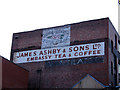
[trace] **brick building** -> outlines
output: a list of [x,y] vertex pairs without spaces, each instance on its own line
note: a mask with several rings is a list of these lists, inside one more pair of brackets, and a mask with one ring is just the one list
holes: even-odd
[[120,38],[117,32],[109,19],[110,18],[105,18],[101,19],[93,20],[77,23],[60,26],[48,28],[34,30],[32,31],[16,33],[13,34],[13,38],[11,52],[11,61],[24,68],[28,70],[29,72],[29,88],[71,88],[78,82],[88,74],[95,78],[97,80],[105,86],[117,86],[118,84],[118,66],[119,50],[119,46]]
[[28,75],[29,75],[27,70],[24,69],[13,63],[1,56],[0,57],[0,70],[1,68],[0,73],[1,71],[0,76],[0,82],[1,80],[0,85],[0,89],[4,89],[9,88],[13,89],[22,88],[28,88]]

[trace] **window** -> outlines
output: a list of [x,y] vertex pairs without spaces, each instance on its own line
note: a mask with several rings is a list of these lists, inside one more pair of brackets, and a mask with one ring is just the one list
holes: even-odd
[[120,54],[120,41],[118,41],[118,51]]
[[113,54],[113,41],[111,39],[111,51]]
[[120,81],[120,73],[119,75],[119,83]]
[[113,62],[111,60],[111,73],[113,76]]
[[117,74],[114,74],[114,84],[116,87],[117,83]]
[[115,47],[117,50],[117,36],[115,34]]

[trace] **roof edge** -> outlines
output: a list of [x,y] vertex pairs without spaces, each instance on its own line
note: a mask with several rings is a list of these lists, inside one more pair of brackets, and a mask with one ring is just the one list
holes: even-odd
[[89,74],[88,74],[78,82],[71,88],[73,88],[84,79],[88,76],[89,76],[100,84],[101,86],[106,87],[108,87],[102,84],[102,83],[97,80],[92,76]]
[[32,32],[40,30],[48,29],[53,28],[66,26],[70,25],[83,23],[87,22],[96,21],[100,20],[107,19],[110,21],[109,17],[104,17],[106,18],[102,18],[90,20],[78,22],[74,23],[61,25],[50,27],[37,29],[33,30],[20,32],[14,33],[12,34],[18,34],[23,33]]

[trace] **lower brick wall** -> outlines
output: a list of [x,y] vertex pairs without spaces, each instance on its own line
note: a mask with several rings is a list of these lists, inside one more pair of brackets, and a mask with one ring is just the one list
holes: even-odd
[[104,85],[108,85],[109,82],[108,77],[108,69],[107,64],[106,62],[98,63],[85,64],[71,65],[63,65],[59,66],[58,64],[58,66],[46,67],[45,62],[33,62],[35,63],[31,63],[17,64],[22,67],[23,67],[29,71],[30,72],[29,79],[29,87],[32,88],[40,88],[38,87],[43,88],[71,88],[85,76],[88,74],[89,74],[99,81]]
[[20,67],[13,63],[12,63],[6,59],[4,58],[2,58],[2,88],[28,88],[28,71]]

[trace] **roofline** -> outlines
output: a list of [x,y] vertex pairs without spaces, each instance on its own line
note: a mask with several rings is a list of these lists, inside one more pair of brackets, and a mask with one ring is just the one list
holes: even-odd
[[88,75],[96,81],[101,85],[104,87],[108,87],[104,85],[93,77],[89,74],[88,74],[78,82],[71,88],[73,88],[84,79],[88,76]]
[[18,65],[7,59],[0,55],[1,58],[5,58],[3,59],[5,60],[21,68],[24,69],[24,70],[30,72],[28,70]]
[[109,21],[114,29],[114,30],[118,36],[119,38],[118,39],[120,40],[120,36],[118,32],[112,23],[109,17]]
[[14,33],[12,34],[18,34],[23,33],[32,32],[40,30],[49,29],[53,28],[66,26],[71,25],[83,23],[88,22],[101,20],[106,19],[110,20],[109,17],[104,17],[106,18],[92,19],[94,20],[83,21],[75,23],[67,24],[55,26],[46,28],[42,28],[29,31],[26,31]]

